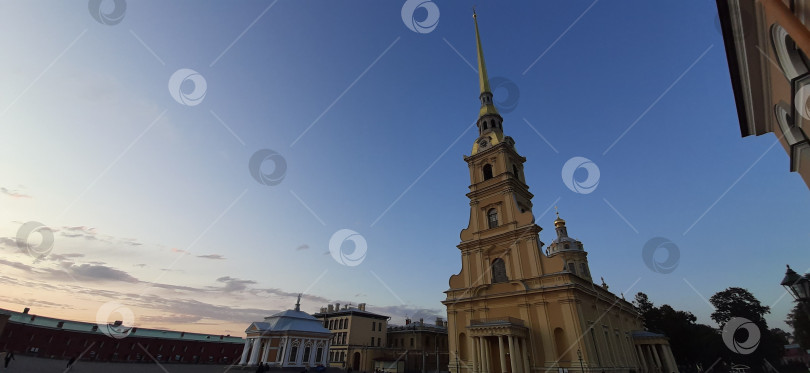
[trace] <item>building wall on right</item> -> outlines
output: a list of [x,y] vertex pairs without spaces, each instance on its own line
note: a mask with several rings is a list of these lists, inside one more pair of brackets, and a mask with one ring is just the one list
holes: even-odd
[[720,20],[742,137],[772,133],[789,155],[789,164],[785,165],[785,171],[797,172],[810,188],[810,142],[807,135],[810,130],[810,61],[807,57],[810,47],[810,31],[806,26],[810,21],[810,3],[805,1],[777,0],[716,0]]

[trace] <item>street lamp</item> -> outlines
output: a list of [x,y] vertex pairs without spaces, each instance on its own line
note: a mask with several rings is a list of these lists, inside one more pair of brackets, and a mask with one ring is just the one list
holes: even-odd
[[584,372],[583,362],[581,349],[578,348],[577,353],[578,358],[581,368],[581,372]]
[[781,282],[781,285],[793,296],[795,300],[806,304],[810,299],[810,274],[806,274],[802,276],[793,271],[788,264],[785,276]]

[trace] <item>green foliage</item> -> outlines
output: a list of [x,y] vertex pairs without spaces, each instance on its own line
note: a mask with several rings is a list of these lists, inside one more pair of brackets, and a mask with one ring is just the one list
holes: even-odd
[[804,349],[810,349],[810,311],[809,307],[798,302],[787,316],[786,323],[793,328],[793,335],[795,339],[795,343],[797,343]]
[[763,316],[770,312],[770,308],[761,304],[748,290],[737,287],[730,287],[713,295],[709,300],[715,308],[715,311],[711,314],[711,318],[722,327],[727,322],[733,317],[740,317],[745,318],[753,322],[762,328],[768,328]]
[[[751,293],[744,289],[733,287],[717,293],[711,297],[710,302],[717,308],[710,317],[721,326],[734,317],[742,317],[753,321],[759,328],[761,335],[757,349],[749,355],[739,354],[726,347],[722,337],[722,328],[717,328],[697,323],[697,319],[691,312],[678,310],[666,304],[656,308],[645,293],[636,294],[633,304],[638,308],[647,330],[665,335],[669,338],[671,348],[678,364],[688,370],[699,365],[706,369],[711,366],[720,358],[724,365],[740,363],[753,367],[760,367],[765,359],[775,365],[779,365],[787,340],[788,334],[780,329],[768,329],[763,316],[771,311],[768,306],[763,306]],[[805,315],[806,325],[810,326],[810,320]],[[737,338],[745,338],[746,334],[737,334]]]

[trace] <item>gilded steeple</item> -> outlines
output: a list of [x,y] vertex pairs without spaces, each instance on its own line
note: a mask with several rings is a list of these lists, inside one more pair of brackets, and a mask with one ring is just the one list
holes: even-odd
[[473,16],[474,20],[477,52],[480,93],[479,97],[481,105],[477,122],[477,126],[479,130],[479,138],[473,146],[472,153],[474,155],[480,151],[491,147],[505,141],[502,125],[503,120],[496,108],[493,102],[493,94],[490,87],[479,31],[477,20],[477,15],[474,10]]
[[474,18],[476,41],[479,78],[480,90],[480,98],[482,105],[479,115],[479,117],[489,114],[499,115],[492,101],[492,94],[488,78],[484,56],[480,38],[479,30],[477,20],[477,15],[474,10],[473,18]]

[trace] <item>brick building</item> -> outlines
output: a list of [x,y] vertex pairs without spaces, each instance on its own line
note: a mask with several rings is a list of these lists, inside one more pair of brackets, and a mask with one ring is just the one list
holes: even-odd
[[[236,337],[133,327],[128,329],[119,322],[107,325],[59,319],[30,314],[28,307],[22,312],[18,312],[0,309],[0,314],[8,315],[8,320],[0,332],[0,351],[12,351],[17,354],[56,359],[67,359],[81,356],[81,360],[131,362],[152,362],[156,360],[162,363],[209,363],[228,364],[238,360],[241,355],[244,339]],[[117,330],[120,334],[110,335],[109,330]]]

